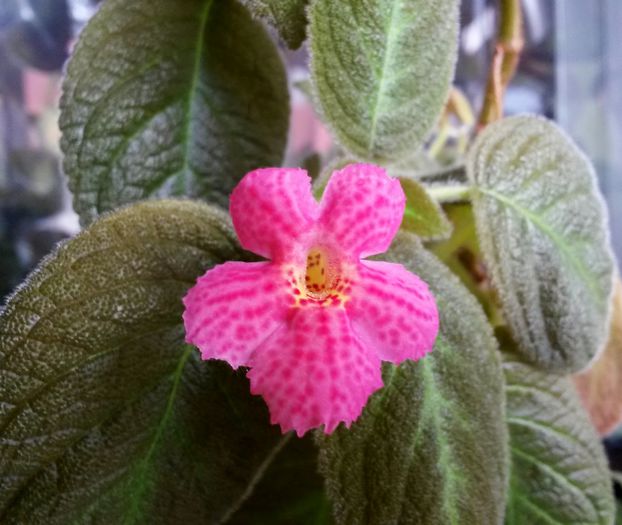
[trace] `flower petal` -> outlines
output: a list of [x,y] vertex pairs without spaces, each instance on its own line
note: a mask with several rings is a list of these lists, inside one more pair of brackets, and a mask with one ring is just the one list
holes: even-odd
[[[304,241],[305,235],[311,232],[319,215],[319,207],[311,192],[311,181],[305,170],[284,168],[266,168],[249,172],[235,188],[230,198],[230,211],[234,226],[243,248],[270,259],[281,261],[288,258],[291,252]],[[306,252],[299,257],[306,257]]]
[[375,349],[379,358],[397,364],[406,359],[416,360],[432,350],[438,331],[439,321],[436,303],[426,283],[399,264],[370,261],[361,261],[356,282],[352,287],[350,299],[345,305],[355,332],[368,347]]
[[333,174],[328,183],[321,202],[321,211],[320,226],[324,233],[339,249],[355,257],[365,257],[383,252],[387,250],[402,221],[405,204],[405,196],[398,180],[388,176],[383,168],[367,164],[351,164]]
[[183,300],[185,307],[183,316],[186,332],[186,341],[199,347],[203,359],[221,359],[226,361],[234,368],[247,365],[254,350],[275,330],[286,321],[287,312],[293,300],[286,279],[277,265],[269,262],[248,263],[238,262],[229,262],[217,266],[205,273],[189,291]]
[[347,314],[343,308],[320,307],[313,306],[299,309],[288,325],[280,328],[257,350],[251,361],[251,369],[248,374],[251,384],[251,392],[263,396],[270,410],[272,423],[279,423],[283,432],[294,429],[300,437],[308,430],[324,424],[326,433],[331,433],[341,421],[348,425],[358,418],[369,396],[382,385],[380,360],[361,343],[351,330]]

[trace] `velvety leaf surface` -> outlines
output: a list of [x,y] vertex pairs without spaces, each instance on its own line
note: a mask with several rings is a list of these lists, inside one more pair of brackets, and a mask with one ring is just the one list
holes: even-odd
[[243,4],[247,6],[252,13],[257,16],[264,19],[278,30],[279,34],[291,49],[298,49],[306,37],[306,10],[309,0],[241,0]]
[[398,367],[384,365],[384,387],[372,397],[359,420],[348,430],[340,428],[330,437],[320,437],[320,467],[326,478],[328,492],[334,506],[337,524],[497,524],[502,520],[506,496],[507,466],[507,435],[504,421],[504,399],[501,368],[494,338],[484,315],[476,301],[450,272],[432,255],[419,247],[411,235],[403,234],[389,253],[389,259],[404,264],[429,283],[438,303],[441,324],[439,337],[432,353],[416,363],[408,361]]
[[584,406],[587,410],[594,425],[601,434],[606,434],[614,430],[622,421],[622,282],[618,279],[615,288],[613,300],[613,309],[608,342],[604,350],[591,365],[589,369],[575,376],[574,380]]
[[323,479],[317,471],[317,448],[313,442],[312,434],[308,434],[302,439],[297,439],[292,433],[284,448],[272,462],[249,498],[227,523],[231,525],[329,525],[333,523],[330,505],[325,493]]
[[309,12],[309,29],[312,77],[321,110],[340,142],[357,156],[369,160],[397,159],[417,150],[440,114],[449,92],[456,58],[458,34],[458,2],[454,0],[318,0],[311,5]]
[[69,64],[63,88],[60,123],[63,133],[62,148],[65,154],[65,170],[68,175],[76,209],[86,224],[103,211],[144,198],[177,195],[194,196],[225,205],[231,190],[245,173],[257,167],[279,165],[285,144],[288,124],[288,97],[284,68],[274,45],[259,22],[252,20],[249,13],[233,0],[107,0],[82,33]]
[[500,298],[504,314],[522,353],[529,361],[544,369],[561,372],[574,371],[583,368],[602,346],[607,335],[609,307],[613,281],[613,263],[603,202],[597,189],[595,176],[590,163],[563,132],[551,122],[535,116],[520,116],[506,119],[489,126],[480,136],[472,148],[468,161],[467,171],[474,188],[473,205],[481,247]]
[[597,435],[582,407],[570,380],[541,372],[508,354],[503,366],[506,380],[507,419],[510,432],[512,465],[505,523],[515,525],[613,524],[615,510],[610,476],[605,455]]
[[[229,259],[242,257],[226,215],[212,208],[186,201],[153,201],[136,205],[100,220],[56,251],[12,298],[0,317],[0,520],[1,524],[132,523],[217,523],[234,515],[290,438],[268,424],[268,414],[262,399],[250,395],[244,371],[234,372],[225,363],[200,361],[197,350],[184,344],[181,297],[205,269]],[[315,476],[301,460],[300,469],[289,469],[293,480]]]
[[399,177],[400,183],[407,199],[401,228],[415,234],[422,239],[427,240],[439,240],[451,236],[451,225],[438,203],[430,196],[422,185],[411,178],[405,177]]

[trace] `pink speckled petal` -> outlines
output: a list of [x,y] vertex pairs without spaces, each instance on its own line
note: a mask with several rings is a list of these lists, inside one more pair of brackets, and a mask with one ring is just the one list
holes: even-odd
[[380,359],[369,351],[353,333],[346,313],[343,308],[309,306],[298,310],[288,325],[280,328],[253,355],[249,374],[252,393],[262,395],[269,407],[272,423],[280,425],[283,432],[294,429],[300,437],[308,430],[323,424],[326,433],[331,433],[341,421],[348,426],[359,416],[370,395],[382,385]]
[[250,263],[234,262],[227,262],[211,269],[198,279],[197,284],[189,290],[183,300],[185,307],[183,317],[186,333],[186,341],[197,346],[200,350],[203,359],[219,359],[227,361],[233,368],[246,365],[255,349],[281,324],[285,323],[287,312],[292,301],[287,282],[278,266],[269,262]]
[[257,254],[273,260],[282,261],[290,258],[290,254],[304,241],[305,235],[311,231],[319,215],[319,207],[311,192],[311,181],[305,170],[285,168],[266,168],[249,172],[235,188],[230,197],[230,211],[233,223],[241,243],[244,248]]
[[353,288],[350,300],[346,305],[353,329],[365,344],[374,349],[382,360],[398,364],[407,359],[417,360],[432,350],[438,332],[439,320],[435,301],[426,283],[399,264],[370,261],[361,261],[359,268],[359,274],[356,284]]
[[328,238],[345,253],[355,257],[365,257],[386,251],[401,223],[405,205],[405,196],[398,180],[388,176],[383,168],[367,164],[351,164],[333,174],[329,181],[322,199],[320,223],[324,238]]

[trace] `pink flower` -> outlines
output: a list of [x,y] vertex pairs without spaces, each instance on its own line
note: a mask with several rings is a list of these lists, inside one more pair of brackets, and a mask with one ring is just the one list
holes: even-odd
[[200,347],[203,359],[224,359],[234,368],[247,365],[252,394],[262,394],[270,410],[272,423],[279,423],[283,432],[293,429],[300,435],[323,424],[326,433],[331,433],[341,421],[349,426],[360,414],[370,394],[382,387],[381,360],[398,364],[407,359],[418,359],[432,349],[438,329],[438,315],[435,302],[426,284],[399,264],[360,260],[387,250],[401,223],[406,199],[398,181],[387,176],[383,169],[369,164],[352,164],[332,175],[320,204],[312,196],[309,176],[302,169],[270,168],[249,172],[232,192],[230,209],[232,220],[243,247],[270,260],[256,263],[228,262],[209,270],[186,295],[184,318],[188,342]]

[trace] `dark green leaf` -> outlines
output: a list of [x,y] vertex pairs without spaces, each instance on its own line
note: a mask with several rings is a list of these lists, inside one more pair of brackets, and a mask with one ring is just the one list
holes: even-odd
[[261,481],[255,488],[252,495],[230,521],[230,525],[328,525],[333,522],[329,503],[325,493],[323,480],[317,471],[317,449],[312,439],[312,435],[308,434],[304,439],[291,438],[266,471]]
[[[128,524],[215,523],[236,512],[290,438],[268,424],[267,408],[261,399],[250,395],[246,377],[222,362],[201,362],[195,349],[184,345],[181,297],[205,269],[225,260],[242,257],[225,214],[206,206],[184,201],[156,201],[137,205],[100,220],[48,258],[12,298],[0,318],[0,522],[6,524],[124,523]],[[304,462],[299,469],[290,469],[292,479],[308,476]]]
[[401,227],[405,230],[415,234],[419,237],[425,240],[439,240],[451,236],[451,225],[437,202],[431,198],[423,186],[412,178],[403,177],[399,177],[400,182],[406,196],[406,205],[403,219]]
[[454,0],[319,0],[311,5],[309,33],[312,56],[311,69],[315,88],[324,117],[333,128],[339,140],[354,154],[368,160],[391,160],[403,157],[419,148],[441,112],[449,92],[456,58],[458,34],[458,2]]
[[434,351],[417,363],[407,362],[398,367],[386,365],[384,371],[385,387],[373,396],[360,419],[348,430],[341,428],[331,437],[321,438],[320,466],[327,480],[328,493],[333,502],[338,524],[498,524],[502,519],[506,495],[507,463],[507,436],[504,421],[504,399],[501,367],[492,332],[479,305],[452,274],[431,254],[418,247],[413,237],[403,233],[390,252],[390,259],[405,265],[429,283],[438,303],[441,319],[441,328]]
[[259,22],[253,21],[245,9],[232,0],[107,0],[82,34],[69,65],[63,89],[61,124],[65,162],[76,209],[86,224],[102,212],[126,203],[150,197],[177,195],[196,196],[225,205],[228,194],[246,171],[262,166],[280,165],[285,144],[288,122],[288,97],[284,68],[274,45]]
[[253,14],[264,19],[278,30],[279,34],[291,49],[298,49],[306,37],[306,10],[309,0],[241,0],[244,5],[246,5]]
[[505,316],[522,353],[531,363],[548,370],[562,372],[575,371],[584,367],[603,345],[606,339],[614,268],[603,201],[597,189],[595,174],[588,160],[559,128],[547,120],[532,116],[520,116],[506,119],[488,127],[474,144],[468,160],[467,173],[474,186],[473,204],[481,247],[499,295]]
[[506,517],[506,523],[510,525],[593,524],[613,524],[615,510],[610,475],[602,446],[569,380],[541,372],[508,354],[503,366],[506,380],[507,418],[510,432],[512,465]]

